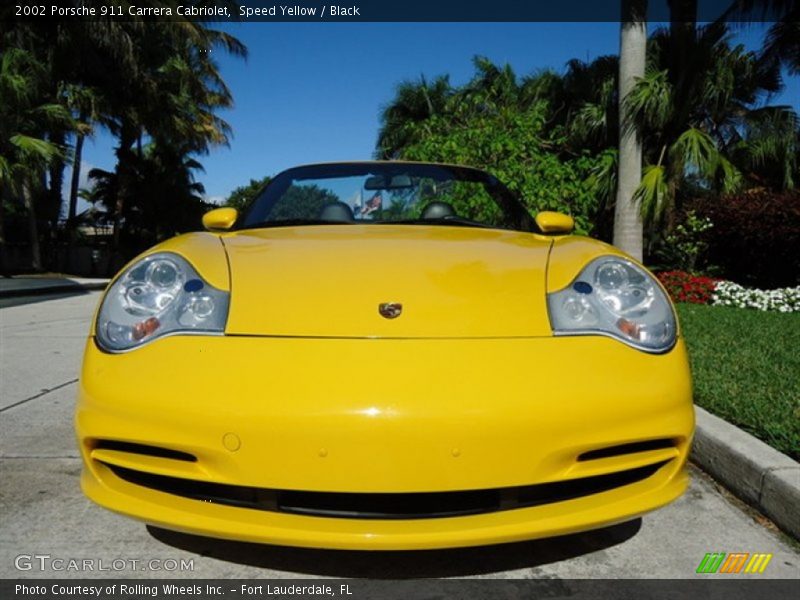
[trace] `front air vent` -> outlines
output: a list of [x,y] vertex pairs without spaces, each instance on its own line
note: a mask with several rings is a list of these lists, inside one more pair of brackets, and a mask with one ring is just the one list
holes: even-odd
[[94,449],[109,450],[154,457],[190,462],[196,462],[197,458],[193,455],[185,452],[153,446],[136,443],[110,440],[98,440]]
[[656,439],[646,441],[630,443],[603,448],[586,452],[578,456],[578,461],[587,461],[606,458],[664,449],[675,448],[676,444],[674,440],[670,439]]
[[358,519],[423,519],[453,517],[489,513],[556,503],[597,494],[642,481],[652,476],[671,461],[666,460],[650,465],[591,477],[508,488],[439,492],[405,493],[350,493],[303,491],[248,487],[158,475],[107,464],[113,473],[124,481],[158,491],[204,502],[250,509],[320,517]]

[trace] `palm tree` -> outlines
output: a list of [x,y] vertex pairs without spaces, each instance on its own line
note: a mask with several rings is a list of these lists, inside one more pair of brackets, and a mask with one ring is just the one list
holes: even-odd
[[776,106],[754,110],[747,114],[743,120],[741,128],[737,133],[739,137],[729,145],[731,160],[747,179],[751,181],[758,187],[763,187],[775,190],[790,190],[796,188],[800,177],[800,119],[796,113],[788,107]]
[[418,81],[404,81],[397,86],[393,101],[383,108],[381,115],[382,124],[378,136],[376,155],[379,158],[387,159],[396,157],[401,149],[413,143],[417,130],[416,125],[443,111],[448,99],[453,92],[447,76],[436,77],[430,84],[423,75]]
[[[94,122],[100,115],[97,111],[101,87],[109,87],[110,78],[136,72],[136,66],[124,33],[128,24],[109,20],[75,20],[69,21],[43,20],[14,25],[10,32],[13,45],[27,49],[44,67],[42,82],[48,102],[62,105],[75,117],[68,127],[50,127],[47,132],[47,138],[57,146],[65,146],[70,137],[74,137],[77,151],[70,162],[80,161],[83,139],[92,129]],[[48,164],[49,184],[43,207],[51,221],[56,222],[61,212],[63,173],[69,153]],[[75,205],[77,190],[72,182],[69,204]],[[111,56],[116,63],[114,70],[105,68]]]
[[43,86],[44,67],[33,55],[21,48],[5,48],[0,61],[0,199],[8,195],[20,199],[28,217],[28,224],[31,247],[31,265],[34,270],[42,270],[42,265],[36,209],[34,195],[45,169],[63,156],[63,148],[46,139],[47,127],[64,128],[70,125],[70,116],[61,105],[44,102]]
[[785,66],[789,73],[796,75],[800,74],[800,10],[795,10],[792,16],[787,15],[771,27],[767,34],[765,45],[761,55],[763,59],[772,64],[781,64]]
[[[757,57],[740,46],[730,47],[728,32],[723,22],[699,28],[690,45],[691,64],[676,81],[670,77],[668,67],[672,51],[670,34],[661,30],[652,36],[646,74],[637,81],[623,105],[638,133],[649,140],[645,153],[645,165],[642,183],[636,192],[646,222],[656,224],[670,215],[675,204],[681,200],[680,192],[692,181],[713,191],[732,192],[745,183],[740,165],[746,163],[747,133],[756,131],[755,122],[776,111],[793,115],[788,109],[773,107],[756,109],[760,98],[780,89],[780,81],[774,72],[761,69]],[[770,130],[761,128],[762,135]]]
[[[123,205],[123,212],[118,218],[125,223],[125,231],[137,251],[177,233],[191,230],[199,224],[206,205],[201,199],[205,189],[195,178],[195,172],[202,172],[202,165],[181,149],[150,143],[142,148],[142,153],[135,153],[134,162],[129,165],[128,183],[138,202]],[[117,209],[120,181],[118,172],[96,169],[89,171],[90,189],[84,191],[84,196],[95,204],[99,203],[105,207],[108,215]]]
[[643,258],[643,231],[642,216],[635,192],[641,182],[642,141],[633,123],[629,98],[638,78],[644,75],[646,55],[647,36],[646,25],[647,0],[622,0],[622,17],[620,37],[619,85],[619,146],[617,188],[615,208],[613,241],[616,246],[625,251],[638,260]]
[[65,103],[76,115],[74,133],[75,140],[72,156],[72,168],[68,201],[67,217],[68,223],[72,224],[76,216],[78,199],[83,147],[85,138],[92,135],[94,130],[94,124],[99,121],[101,114],[100,104],[102,96],[101,92],[95,88],[75,85],[68,85],[64,91]]
[[564,123],[568,130],[570,148],[575,152],[588,149],[591,153],[598,153],[617,148],[619,136],[618,86],[619,60],[618,56],[602,56],[589,63],[572,59],[568,64],[568,69],[563,78],[564,84],[563,97],[560,101],[566,109]]
[[763,20],[773,22],[765,38],[765,44],[759,56],[765,64],[773,68],[783,66],[792,74],[800,74],[800,0],[734,0],[722,18],[735,23],[745,23],[749,21]]
[[[231,104],[231,93],[222,80],[210,50],[220,49],[238,56],[246,56],[246,49],[236,38],[210,28],[205,22],[187,18],[161,22],[146,22],[141,19],[18,22],[10,18],[10,7],[2,6],[0,17],[13,25],[2,32],[3,57],[10,56],[5,47],[23,50],[37,70],[15,75],[35,84],[23,103],[0,98],[0,130],[3,134],[2,197],[7,198],[13,192],[15,198],[27,198],[32,230],[36,227],[37,198],[39,215],[48,199],[60,199],[65,162],[71,160],[73,168],[67,214],[73,222],[76,211],[83,140],[98,127],[104,127],[117,137],[115,179],[115,239],[119,240],[119,228],[125,208],[139,202],[137,177],[147,144],[180,150],[182,158],[173,164],[191,164],[195,155],[206,153],[211,146],[228,143],[231,128],[215,112]],[[184,178],[183,184],[189,193],[198,188],[196,183]],[[50,217],[56,217],[61,203],[50,202]],[[30,131],[18,137],[15,132],[23,122]],[[38,253],[38,235],[32,235],[33,252]],[[73,139],[75,147],[71,155],[64,146]],[[49,181],[49,194],[44,194],[43,185]],[[84,5],[99,4],[91,0],[85,0]]]
[[[159,145],[179,146],[185,154],[204,154],[210,146],[227,144],[230,134],[230,126],[215,114],[215,110],[232,105],[231,91],[224,84],[209,50],[219,47],[240,56],[246,56],[246,49],[238,40],[222,32],[215,31],[196,21],[178,20],[169,22],[149,23],[145,29],[138,22],[125,23],[128,46],[136,64],[135,73],[119,73],[109,86],[104,86],[106,109],[105,125],[119,140],[115,151],[117,158],[118,196],[112,210],[114,217],[114,247],[119,246],[122,217],[128,204],[137,201],[135,163],[142,159],[143,148],[149,139]],[[118,73],[113,64],[109,64],[108,72]]]

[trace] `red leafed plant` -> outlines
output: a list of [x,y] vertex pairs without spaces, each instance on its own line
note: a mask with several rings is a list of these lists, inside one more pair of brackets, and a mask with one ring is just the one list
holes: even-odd
[[683,302],[699,304],[710,304],[716,285],[719,280],[704,276],[698,276],[682,271],[677,271],[658,272],[657,277],[675,302]]

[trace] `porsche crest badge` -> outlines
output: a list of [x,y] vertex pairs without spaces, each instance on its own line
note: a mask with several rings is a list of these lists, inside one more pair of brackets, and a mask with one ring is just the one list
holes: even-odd
[[393,302],[388,302],[386,303],[381,303],[378,308],[380,315],[388,319],[393,319],[398,317],[402,312],[403,308],[401,303]]

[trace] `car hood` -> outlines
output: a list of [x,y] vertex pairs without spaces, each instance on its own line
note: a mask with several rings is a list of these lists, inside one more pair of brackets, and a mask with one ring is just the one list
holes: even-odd
[[[267,228],[230,233],[222,238],[228,255],[231,277],[231,302],[226,334],[316,337],[425,338],[551,336],[546,307],[546,269],[551,240],[531,233],[465,227],[390,225],[369,224]],[[402,313],[392,320],[381,315],[378,307],[384,303],[401,303]]]

